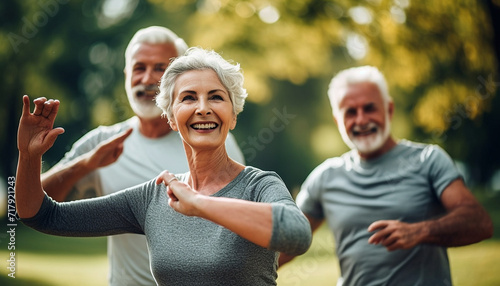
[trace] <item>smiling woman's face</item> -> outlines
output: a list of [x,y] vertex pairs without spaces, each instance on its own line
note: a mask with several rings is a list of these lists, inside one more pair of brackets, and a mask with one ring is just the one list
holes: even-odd
[[228,92],[214,71],[210,69],[186,71],[176,79],[172,102],[173,117],[170,121],[171,128],[176,131],[179,131],[184,141],[193,148],[215,148],[224,145],[228,132],[234,128],[236,124],[236,116],[233,111],[233,106]]

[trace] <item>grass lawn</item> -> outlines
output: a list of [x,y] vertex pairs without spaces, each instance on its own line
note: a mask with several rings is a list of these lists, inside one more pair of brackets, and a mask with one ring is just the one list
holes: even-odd
[[[7,248],[6,235],[0,235],[1,246],[0,257],[2,264],[0,271],[0,285],[39,285],[43,286],[56,285],[107,285],[106,238],[67,238],[44,235],[18,224],[16,231],[16,268],[15,279],[9,277],[8,262],[10,255]],[[322,226],[315,235],[311,249],[305,254],[297,258],[279,270],[278,286],[319,286],[334,285],[339,273],[337,262],[333,252],[333,238],[326,227]],[[500,240],[489,240],[477,244],[458,248],[453,248],[449,250],[453,279],[455,286],[487,286],[500,285]]]
[[1,245],[0,252],[0,285],[38,285],[43,286],[62,285],[107,285],[107,269],[106,238],[69,238],[46,235],[25,227],[22,223],[18,223],[16,229],[15,251],[16,267],[15,278],[8,277],[10,252],[8,248],[5,231],[1,231],[0,238]]
[[[5,222],[0,229],[0,285],[28,285],[32,286],[73,285],[82,285],[103,286],[107,285],[107,275],[108,269],[106,251],[106,238],[68,238],[45,235],[25,227],[22,223],[18,223],[15,232],[15,248],[16,269],[15,278],[9,278],[9,268],[10,251],[7,247],[11,236],[6,232],[8,229]],[[478,199],[488,210],[494,222],[495,228],[494,238],[480,243],[463,247],[449,249],[449,254],[452,272],[452,276],[455,286],[500,286],[500,207],[500,193],[492,196],[479,193]],[[318,286],[335,285],[340,272],[334,253],[333,237],[324,224],[314,235],[313,243],[309,251],[281,268],[278,272],[278,286]]]
[[[314,236],[312,246],[306,254],[298,257],[282,267],[278,272],[279,275],[278,280],[278,286],[334,286],[340,274],[338,263],[334,254],[332,235],[324,223]],[[491,239],[477,244],[462,247],[448,249],[450,261],[452,274],[452,279],[455,286],[496,286],[500,285],[500,240],[496,239]]]

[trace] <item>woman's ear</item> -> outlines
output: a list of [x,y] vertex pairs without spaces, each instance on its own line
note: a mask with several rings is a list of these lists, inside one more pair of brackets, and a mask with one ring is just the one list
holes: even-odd
[[179,131],[178,130],[177,126],[174,120],[172,119],[171,118],[168,122],[170,126],[171,129],[175,131]]
[[235,127],[237,122],[237,118],[236,114],[233,114],[233,116],[232,121],[230,126],[230,130],[233,130]]

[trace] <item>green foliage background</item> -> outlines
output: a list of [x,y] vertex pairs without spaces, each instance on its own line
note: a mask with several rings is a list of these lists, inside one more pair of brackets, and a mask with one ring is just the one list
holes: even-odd
[[[66,131],[44,157],[44,170],[56,163],[79,137],[99,125],[109,125],[132,116],[123,87],[124,50],[132,35],[140,28],[157,25],[169,27],[187,41],[188,45],[214,49],[226,58],[240,63],[244,71],[249,97],[234,134],[249,164],[267,170],[273,170],[280,174],[292,193],[297,192],[300,185],[312,169],[328,157],[339,155],[347,150],[337,131],[326,94],[328,84],[333,75],[344,68],[368,64],[378,66],[387,77],[396,108],[392,133],[399,138],[439,144],[461,163],[469,185],[485,204],[494,218],[498,238],[498,192],[493,193],[492,177],[499,181],[496,188],[500,189],[500,115],[498,61],[500,54],[499,0],[418,1],[402,0],[196,0],[163,1],[159,0],[11,0],[0,2],[0,83],[2,94],[0,112],[1,188],[8,186],[4,178],[14,176],[17,160],[16,135],[23,93],[33,98],[42,96],[59,99],[62,103],[55,125],[64,127]],[[40,265],[47,256],[32,260],[29,255],[34,255],[27,243],[18,247],[27,271],[45,271]],[[105,264],[102,239],[97,239],[100,251],[99,272]],[[462,270],[476,264],[474,259],[468,260],[467,252]],[[305,266],[291,269],[297,273],[308,267],[306,255]],[[498,278],[480,274],[496,285]],[[20,232],[19,243],[29,237]],[[488,247],[493,256],[498,247]],[[32,266],[27,261],[43,261]],[[496,255],[485,261],[498,260]],[[45,274],[32,273],[36,278]],[[73,264],[62,259],[62,264]]]
[[[0,61],[2,94],[0,139],[2,151],[1,177],[14,176],[17,156],[16,131],[21,109],[21,96],[28,93],[32,98],[43,96],[61,100],[61,108],[56,124],[67,130],[44,158],[44,169],[57,162],[78,138],[98,125],[115,123],[132,115],[123,88],[124,49],[132,35],[140,28],[152,25],[167,26],[183,37],[190,45],[213,49],[243,66],[250,96],[235,133],[249,164],[278,172],[292,191],[296,191],[309,172],[327,157],[338,155],[347,150],[337,132],[326,95],[328,82],[335,73],[344,68],[367,64],[378,66],[386,74],[396,105],[393,132],[397,137],[440,144],[456,159],[465,163],[469,168],[470,183],[487,184],[500,164],[499,143],[498,87],[497,21],[493,15],[499,11],[495,1],[450,1],[368,0],[359,1],[299,0],[280,1],[190,0],[177,1],[105,0],[29,0],[25,1],[3,1],[0,5],[2,24],[0,28]],[[278,113],[288,113],[288,119],[279,121]]]

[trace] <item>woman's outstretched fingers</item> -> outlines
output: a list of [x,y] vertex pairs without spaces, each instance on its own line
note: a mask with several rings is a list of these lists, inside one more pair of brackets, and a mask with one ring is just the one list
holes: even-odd
[[30,102],[29,97],[28,95],[24,95],[23,98],[23,103],[22,116],[28,116],[30,113]]
[[55,120],[56,115],[57,115],[60,103],[57,99],[53,101],[53,103],[52,112],[47,116],[49,120]]
[[53,99],[50,99],[44,103],[43,108],[41,115],[44,117],[48,118],[51,113],[53,108],[55,104]]
[[33,113],[33,115],[39,116],[43,114],[42,113],[44,108],[45,102],[48,100],[44,97],[39,97],[41,98],[35,98],[37,99],[33,100],[35,107]]
[[54,143],[58,135],[64,133],[64,129],[59,127],[57,128],[53,128],[53,124],[57,111],[58,101],[52,100],[50,104],[51,106],[48,115],[51,118],[42,116],[43,109],[43,105],[45,105],[46,99],[42,98],[35,100],[35,109],[41,114],[37,115],[30,113],[30,99],[26,94],[23,98],[23,111],[18,130],[18,149],[22,152],[26,152],[27,154],[40,155],[44,154]]
[[62,128],[60,127],[50,130],[46,137],[47,144],[48,148],[47,149],[51,148],[55,142],[58,136],[64,133],[66,131]]

